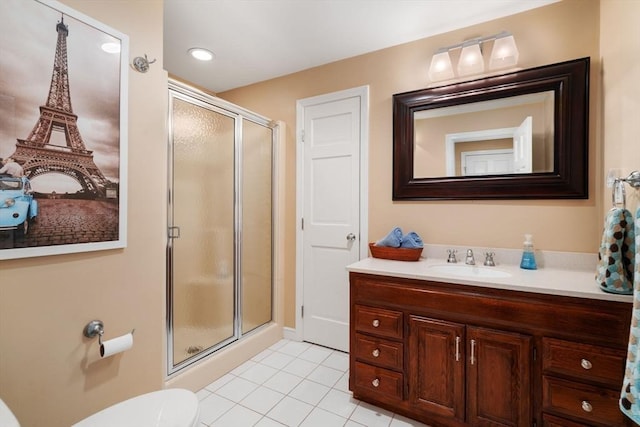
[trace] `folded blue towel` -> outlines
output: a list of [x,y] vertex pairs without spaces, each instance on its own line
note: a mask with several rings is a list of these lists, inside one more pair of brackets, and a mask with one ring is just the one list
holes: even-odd
[[627,357],[625,367],[625,371],[619,403],[620,408],[623,413],[637,424],[640,424],[640,325],[639,327],[640,319],[640,208],[638,208],[635,217],[636,221],[635,226],[635,266],[633,284],[633,300],[632,317],[629,337]]
[[424,246],[423,242],[419,235],[413,231],[408,233],[401,238],[401,243],[400,247],[405,248],[423,248]]
[[400,247],[403,235],[402,231],[400,227],[394,227],[388,235],[376,242],[376,246],[393,247]]
[[602,239],[599,250],[599,261],[596,272],[596,281],[602,290],[606,292],[621,294],[633,294],[635,246],[635,236],[633,215],[625,208],[614,208],[609,212],[605,221]]

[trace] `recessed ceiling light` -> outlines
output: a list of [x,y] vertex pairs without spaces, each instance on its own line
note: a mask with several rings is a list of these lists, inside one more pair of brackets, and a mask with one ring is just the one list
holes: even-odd
[[206,49],[200,48],[192,48],[188,50],[189,54],[196,59],[203,61],[209,61],[213,59],[214,58],[214,54],[210,51]]
[[103,43],[101,47],[103,51],[107,52],[108,53],[119,53],[121,49],[120,43],[110,42],[106,42],[108,43]]

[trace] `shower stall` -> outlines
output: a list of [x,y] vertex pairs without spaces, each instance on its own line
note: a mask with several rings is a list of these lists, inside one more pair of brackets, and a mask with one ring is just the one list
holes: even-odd
[[277,127],[272,121],[237,106],[174,81],[169,81],[169,174],[167,268],[167,323],[168,373],[172,374],[239,340],[273,320],[274,277],[273,236],[273,188],[274,150]]

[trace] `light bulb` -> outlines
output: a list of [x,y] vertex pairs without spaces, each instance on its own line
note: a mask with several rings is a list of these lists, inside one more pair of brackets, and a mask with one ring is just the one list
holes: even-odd
[[457,69],[460,76],[463,76],[480,73],[484,71],[484,59],[483,59],[479,41],[472,41],[463,45]]
[[494,43],[489,64],[489,69],[495,69],[504,68],[517,65],[519,54],[513,35],[504,32],[504,36],[497,38]]
[[432,58],[432,59],[428,74],[431,81],[437,81],[450,79],[454,77],[454,73],[452,67],[450,57],[447,50],[439,50]]

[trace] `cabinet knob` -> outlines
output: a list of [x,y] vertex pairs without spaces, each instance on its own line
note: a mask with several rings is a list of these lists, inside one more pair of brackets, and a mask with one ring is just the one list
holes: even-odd
[[582,409],[586,412],[592,412],[593,408],[591,404],[587,401],[582,401],[581,405]]
[[591,362],[590,361],[586,359],[582,359],[581,362],[581,367],[585,369],[586,370],[590,370],[592,367],[593,366]]
[[377,357],[376,358],[380,356],[380,350],[378,349],[376,349],[372,351],[372,352],[373,357]]
[[372,381],[373,388],[374,387],[378,388],[380,384],[380,380],[377,378]]
[[381,322],[377,319],[374,319],[372,323],[373,327],[379,327],[380,323]]

